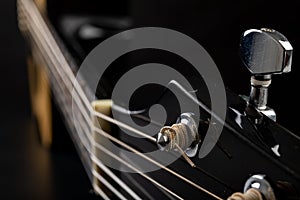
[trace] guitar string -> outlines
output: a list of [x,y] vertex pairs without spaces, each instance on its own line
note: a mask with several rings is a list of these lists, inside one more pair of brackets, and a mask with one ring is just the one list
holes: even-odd
[[[120,140],[117,139],[109,134],[94,126],[93,127],[94,131],[113,141],[124,147],[132,152],[133,152],[141,157],[142,157],[152,163],[167,171],[172,174],[181,179],[185,178],[187,183],[190,184],[195,187],[195,186],[197,187],[196,184],[191,184],[193,183],[184,177],[164,166],[152,159],[151,159],[147,156],[126,144]],[[96,141],[91,138],[88,139],[93,143],[97,144],[96,146],[101,144],[96,143],[94,142]],[[216,196],[208,191],[203,191],[214,197],[216,197]],[[200,187],[197,188],[202,190],[204,189],[202,187],[198,188]],[[139,173],[141,173],[140,170]],[[220,199],[218,198],[217,198],[215,199]],[[120,156],[119,158],[121,158]]]
[[[104,119],[112,120],[111,122],[113,123],[117,123],[119,121],[117,121],[113,119],[113,120],[106,116],[107,115],[103,115],[106,117]],[[124,146],[124,142],[123,144],[121,143],[120,142],[118,139],[115,139],[114,141],[119,143],[120,145]],[[100,113],[96,112],[96,116],[99,117],[100,117],[104,114]],[[80,109],[83,109],[83,106],[81,102],[79,101],[80,102],[78,106],[80,106]],[[76,94],[76,99],[79,98]],[[142,154],[139,152],[140,155],[144,155]],[[78,103],[78,100],[75,101]],[[122,125],[125,127],[127,126]],[[133,151],[132,149],[129,150]],[[134,152],[137,153],[137,151]],[[99,133],[99,128],[98,131]],[[113,138],[108,138],[111,139]],[[128,145],[127,148],[129,147]]]
[[[149,177],[144,175],[144,177],[151,181],[152,182],[157,184],[155,185],[161,186],[163,185],[159,184],[155,181]],[[162,188],[168,192],[169,192],[169,190],[163,186]],[[99,191],[100,188],[98,188],[98,192],[101,194],[104,192]],[[84,143],[83,141],[85,140],[80,141],[83,142],[85,146],[87,146],[85,141]],[[142,172],[136,171],[140,173]],[[181,198],[179,197],[179,199],[183,199]],[[79,102],[77,101],[76,101],[77,103]]]
[[[140,199],[127,185],[113,174],[110,170],[105,167],[105,165],[100,165],[99,161],[97,165],[98,166],[103,170],[104,170],[106,174],[107,174],[119,185],[135,199]],[[90,147],[91,146],[86,143],[88,143],[86,138],[83,138],[81,134],[78,134],[80,139],[80,141],[88,152],[91,153]],[[102,190],[97,186],[94,185],[96,191],[105,199],[110,199],[105,195],[104,197],[103,193],[104,194]],[[93,131],[87,131],[86,132],[87,128],[84,128],[85,132],[81,129],[82,127],[77,127],[80,128],[80,131],[83,132],[91,133]],[[58,84],[61,91],[64,91],[61,86],[62,85]],[[78,94],[75,98],[77,103],[78,103]],[[82,120],[79,120],[79,121],[81,125],[82,126]],[[88,141],[90,139],[86,134],[86,137],[88,137]],[[90,170],[92,168],[91,164],[90,166]],[[55,79],[57,78],[54,75]],[[84,125],[85,127],[87,126],[85,125]]]
[[[139,199],[135,193],[122,181],[117,177],[108,169],[107,170],[103,164],[100,168],[105,171],[106,175],[107,174],[119,185],[135,199]],[[88,146],[85,138],[83,139],[81,135],[82,134],[78,134],[80,138],[80,142],[83,143],[84,146],[86,150],[90,151]],[[106,195],[101,189],[97,187],[97,188],[94,189],[99,193],[100,197],[101,196],[105,199],[109,199]],[[64,91],[61,87],[59,88],[63,91]],[[88,131],[84,131],[80,130],[83,132],[87,132]],[[91,165],[88,166],[90,166],[89,168],[91,169]],[[61,85],[59,84],[58,84],[59,86]],[[44,54],[43,56],[45,56]],[[54,75],[53,77],[55,77]]]
[[164,170],[180,179],[194,187],[211,196],[215,198],[216,199],[221,200],[223,199],[219,197],[211,192],[207,190],[183,176],[169,168],[154,160],[142,153],[138,151],[132,147],[128,145],[122,141],[114,137],[100,129],[94,126],[93,128],[95,132],[96,132],[102,135],[112,141],[118,144],[132,152],[138,155],[148,161]]
[[[120,122],[101,113],[99,113],[95,112],[94,114],[103,119],[110,122],[115,124],[123,128],[133,132],[154,142],[156,141],[154,138],[134,128],[129,126],[124,123]],[[91,108],[90,103],[81,88],[80,85],[77,80],[74,76],[73,72],[70,69],[67,73],[66,71],[67,76],[64,76],[69,78],[73,84],[75,91],[79,93],[79,95],[82,99],[89,111],[92,113],[94,110],[95,109]],[[53,49],[52,53],[56,54],[55,57],[56,58],[58,57],[57,53],[59,50],[58,48],[55,52]],[[72,87],[67,83],[65,82],[66,78],[65,80],[62,76],[62,79],[65,83],[67,86]],[[45,37],[46,40],[54,39],[50,36],[49,37]],[[48,44],[52,44],[56,41],[48,41]],[[65,59],[63,63],[65,63],[65,66],[67,66],[67,62]],[[57,64],[61,63],[58,60],[58,62]],[[36,34],[37,37],[40,34]],[[65,69],[65,67],[60,68],[63,69]],[[60,69],[55,68],[59,71]],[[49,48],[50,50],[51,53],[51,48]],[[43,33],[46,34],[46,32]],[[41,31],[43,30],[42,28]]]
[[[153,179],[147,176],[146,179],[147,179],[153,183],[154,184],[158,186],[166,191],[172,195],[179,199],[184,199],[182,198],[178,195],[173,192],[169,189],[164,186]],[[126,165],[132,169],[133,170],[140,174],[141,174],[143,173],[139,170],[130,165],[123,160],[125,159],[119,156],[115,155],[114,154],[114,158],[118,157],[118,160],[120,163],[120,159],[125,162],[125,166]],[[101,148],[98,146],[102,146],[101,149],[103,150],[104,147],[98,143],[96,143],[96,141],[91,138],[88,138],[93,145],[93,146],[99,148],[97,149]],[[91,150],[90,152],[92,154],[93,154]],[[87,145],[85,144],[83,143],[83,145]],[[109,155],[112,157],[110,153]],[[97,165],[101,168],[98,164]],[[106,151],[108,151],[107,148]],[[99,179],[100,181],[102,180],[100,179]]]
[[[138,135],[146,138],[153,142],[156,142],[155,138],[152,137],[132,127],[131,127],[124,123],[120,122],[101,113],[97,112],[96,113],[92,107],[91,109],[90,103],[86,103],[88,102],[88,100],[85,95],[81,95],[83,94],[83,92],[75,78],[74,79],[74,83],[75,91],[82,94],[72,93],[74,98],[73,98],[76,102],[76,104],[80,106],[84,117],[87,122],[89,122],[92,120],[90,119],[89,119],[88,115],[85,109],[82,108],[84,104],[82,104],[80,100],[78,101],[76,97],[78,96],[76,95],[80,95],[81,99],[85,102],[85,106],[88,108],[90,112],[93,112],[93,114],[107,121],[117,125],[134,133],[138,134]],[[55,67],[58,71],[59,75],[62,77],[68,77],[72,80],[71,76],[63,76],[60,70]],[[69,84],[64,81],[67,88],[69,91],[68,85],[70,88],[70,84]],[[53,65],[56,66],[57,66],[58,63],[57,63]],[[39,37],[39,34],[36,34],[37,37]],[[62,80],[67,80],[63,78],[62,78]],[[48,39],[50,38],[49,36]],[[74,77],[73,73],[72,74]]]
[[[136,197],[138,196],[124,183],[111,172],[107,169],[106,171],[103,164],[101,167],[99,166],[102,170],[104,170],[106,174],[107,174],[119,185],[135,199],[141,199]],[[83,138],[81,134],[76,134],[79,135],[80,141],[88,152],[90,153],[90,145],[87,144],[86,138]],[[98,188],[98,186],[97,185],[95,189],[99,194],[101,196],[105,199],[110,199],[105,195],[104,197],[104,192]],[[85,131],[81,130],[82,127],[77,127],[81,129],[79,131],[84,132],[90,133],[92,131],[86,131],[86,127],[85,129],[84,127]],[[81,126],[83,126],[81,120],[79,120]],[[93,168],[91,167],[93,166],[89,165],[89,169]]]
[[101,175],[94,169],[92,169],[92,173],[94,177],[98,179],[98,180],[110,190],[119,198],[123,200],[126,200],[126,197],[122,194],[114,187]]
[[[137,183],[139,182],[130,175],[132,174],[124,174],[123,178],[128,180],[131,184],[145,195],[145,198],[143,199],[154,200],[156,199],[154,198],[152,193],[151,192],[150,190],[149,192],[147,187],[143,187],[140,183]],[[160,191],[164,193],[170,200],[174,200],[175,198],[168,193],[162,189],[158,187],[157,187]]]
[[[97,158],[97,160],[93,161],[97,166],[111,178],[121,187],[128,193],[132,196],[133,199],[135,199],[139,200],[141,198],[119,178],[105,165]],[[91,154],[92,156],[92,153]]]
[[[108,119],[109,120],[113,123],[116,123],[118,125],[124,126],[122,127],[127,128],[132,131],[132,130],[136,130],[134,129],[133,128],[128,126],[128,127],[127,126],[127,125],[121,122],[120,125],[119,123],[119,122],[113,119],[106,116],[102,116],[104,115],[101,113],[100,114],[96,112],[94,113],[99,117],[103,117],[104,119]],[[140,135],[140,131],[136,131],[139,133]],[[79,96],[84,97],[86,96],[81,96],[81,95]]]
[[[31,16],[35,14],[37,14],[39,15],[39,12],[38,12],[36,7],[34,6],[33,2],[28,1],[26,2],[22,2],[22,0],[18,0],[17,2],[18,6],[17,5],[18,10],[18,14],[21,15],[26,15],[27,13],[26,11],[30,12],[30,9],[33,13],[30,15],[29,13],[29,16]],[[102,189],[97,186],[93,188],[103,199],[108,200],[110,199],[108,197]],[[32,27],[31,33],[36,33],[34,32],[40,28],[38,27],[36,28]],[[36,24],[32,23],[29,23],[25,26],[28,26],[28,29],[30,29],[30,26],[34,26]],[[40,44],[44,44],[43,41],[40,41]],[[32,39],[34,40],[38,37],[34,38]],[[31,19],[29,18],[27,14],[27,18]],[[27,9],[26,8],[26,6],[28,6]],[[25,10],[23,10],[23,6],[24,8]],[[39,47],[38,43],[37,46],[38,47]],[[46,55],[50,55],[49,54],[47,54],[47,52]],[[26,16],[23,17],[26,18]],[[41,17],[41,16],[38,17],[42,18]],[[50,54],[51,56],[52,55],[51,53]],[[27,34],[29,35],[28,32]],[[33,16],[32,18],[34,18]],[[29,19],[28,21],[30,21]],[[24,23],[23,25],[25,25]],[[38,33],[37,35],[39,35]]]
[[[147,176],[146,179],[147,179],[153,183],[154,184],[158,186],[166,191],[172,195],[179,199],[183,199],[181,197],[173,192],[169,189],[164,186],[153,179]],[[102,149],[102,151],[104,147],[91,138],[89,136],[88,138],[93,145],[94,146],[98,148],[100,148],[100,145]],[[139,170],[130,165],[130,166],[125,162],[126,165],[135,171],[140,174],[141,174],[143,173]],[[114,154],[114,158],[118,157],[118,161],[123,160],[121,161],[125,160],[119,156],[115,155]],[[119,139],[115,139],[116,142]],[[108,151],[107,148],[106,151]],[[112,155],[111,153],[110,156]],[[107,132],[106,134],[108,134]]]
[[[216,198],[217,199],[222,199],[200,186],[192,182],[184,177],[164,166],[152,159],[151,159],[140,152],[129,146],[123,142],[113,137],[106,133],[104,136],[109,139],[117,143],[140,156],[156,165],[181,179],[195,187],[212,196]],[[127,128],[128,125],[125,124],[109,117],[101,113],[95,111],[94,114],[98,117],[105,120],[118,125],[119,122],[124,128]],[[100,133],[101,129],[97,129],[99,128],[93,126],[96,132]],[[134,131],[139,133],[141,131]],[[131,131],[132,127],[129,127],[130,129]],[[142,136],[146,134],[144,132]],[[155,140],[153,137],[154,140],[151,140],[155,142]]]
[[[112,118],[106,116],[101,113],[95,113],[97,116],[105,120],[115,124],[121,127],[137,134],[140,136],[144,137],[154,142],[156,141],[154,138],[134,128],[127,125],[125,123],[119,122],[116,120]],[[75,86],[76,93],[77,91],[82,98],[80,98],[84,101],[85,105],[91,113],[93,112],[93,108],[90,107],[90,104],[88,100],[84,94],[80,85],[74,76],[73,72],[70,69],[67,73],[66,71],[67,76],[64,77],[68,77],[73,83],[74,88]],[[62,79],[67,87],[71,87],[70,84],[65,82],[67,80],[62,77]],[[52,51],[52,53],[56,54],[58,51],[60,49],[57,49],[57,51]],[[60,69],[56,68],[57,69],[59,74],[62,74],[60,70]],[[86,111],[84,116],[86,120],[89,117],[86,117]],[[53,37],[45,37],[50,40]],[[51,44],[51,41],[48,41],[48,44]],[[36,34],[37,37],[39,37],[39,34]],[[56,58],[59,56],[57,55],[54,57]],[[68,63],[64,60],[66,62],[62,62],[67,64]],[[61,69],[65,69],[66,68],[61,68]],[[72,75],[73,76],[68,76],[68,75]],[[54,64],[54,66],[58,66],[56,65]],[[72,93],[75,95],[77,94]],[[52,49],[50,48],[49,48],[50,50]],[[59,63],[60,62],[56,63],[59,64]]]
[[[80,97],[76,96],[77,98],[76,99]],[[83,105],[79,106],[82,107],[82,106]],[[202,170],[201,172],[203,173]],[[77,100],[76,102],[78,102]],[[216,179],[215,177],[214,179]],[[223,182],[222,184],[224,184]],[[81,104],[81,103],[80,102],[80,104]],[[85,128],[85,130],[86,130],[86,129]],[[87,137],[88,137],[88,136],[87,135]],[[182,153],[183,155],[183,152]]]
[[[124,146],[128,149],[134,152],[139,154],[140,155],[144,155],[142,154],[141,153],[136,151],[137,150],[134,150],[127,145],[126,147],[125,145],[125,143],[121,143],[121,141],[115,138],[113,141],[116,142],[121,145]],[[98,132],[102,130],[98,129],[96,131]],[[112,137],[109,137],[109,139],[113,140],[112,139]],[[146,156],[146,157],[143,158],[147,158],[148,160],[150,159]],[[108,138],[108,136],[106,136],[108,135],[104,136]],[[149,160],[152,162],[153,162],[153,160]],[[90,140],[94,141],[91,139],[90,139]],[[161,165],[160,167],[162,167]]]
[[[125,199],[120,197],[120,194],[116,193],[116,189],[115,189],[106,181],[104,177],[100,176],[98,172],[94,169],[91,166],[92,172],[92,173],[95,177],[96,178],[105,185],[121,199]],[[124,158],[121,157],[116,155],[112,156],[113,155],[110,151],[106,149],[104,153],[108,154],[109,156],[118,160],[118,162],[122,162],[124,164],[128,167],[129,167],[137,173],[141,175],[142,175],[142,172],[136,168],[135,168],[127,162],[124,161]],[[142,176],[158,187],[164,190],[175,197],[179,199],[184,199],[172,191],[156,181],[148,176],[144,175],[146,176]],[[103,165],[100,164],[100,160],[96,161],[96,156],[90,151],[91,158],[95,165],[96,164],[102,171],[103,169]],[[94,141],[93,142],[93,146],[103,151],[104,147]],[[133,191],[130,193],[127,191],[134,199],[140,200],[141,198],[136,195]],[[85,144],[83,143],[83,145],[87,145]],[[111,173],[109,176],[111,177]],[[115,181],[117,180],[112,179]],[[107,171],[104,172],[107,173]],[[110,153],[106,153],[109,152],[110,152]]]
[[97,185],[94,185],[94,190],[105,200],[110,200],[110,198],[105,194],[107,193],[104,193],[102,189]]
[[[125,199],[120,197],[120,194],[116,193],[114,188],[94,169],[91,166],[92,172],[92,173],[95,177],[96,178],[105,185],[121,199]],[[158,186],[166,191],[172,195],[179,199],[184,199],[170,190],[168,189],[164,186],[153,179],[147,176],[146,178],[154,184]],[[100,162],[98,158],[97,163],[95,160],[96,156],[94,155],[90,149],[88,149],[89,152],[93,161],[99,168],[103,169],[103,166]],[[106,149],[105,152],[107,155],[107,151],[111,152],[108,150],[106,148],[99,144],[89,138],[93,144],[93,146],[99,149],[103,150],[104,148]],[[131,165],[130,165],[124,161],[126,163],[122,163],[129,167],[136,172],[140,174],[142,173],[141,171]],[[112,156],[109,153],[109,156],[114,158],[118,157],[117,158],[120,163],[120,159],[123,160],[125,159],[121,157],[116,155]],[[139,200],[142,199],[135,194],[134,196],[132,195],[134,198]],[[86,145],[86,143],[82,141],[83,145]],[[106,170],[105,172],[107,173]]]
[[[82,143],[85,147],[86,150],[91,153],[91,151],[87,144],[87,142],[85,138],[83,139],[81,134],[78,134]],[[93,131],[86,131],[88,129],[84,123],[84,125],[82,124],[82,120],[79,120],[79,121],[81,125],[82,126],[85,126],[85,128],[83,128],[85,131],[81,130],[81,132],[86,132],[90,133]],[[153,183],[159,186],[164,189],[165,189],[164,185],[163,187],[155,181],[149,177],[145,177]],[[95,189],[98,193],[102,194],[104,192],[99,191],[100,188],[96,185],[94,185]],[[135,194],[131,194],[135,192],[131,191],[130,193],[133,198],[136,199],[141,199]],[[99,166],[102,170],[104,166],[105,165],[100,165],[99,161],[98,163],[97,161],[97,166]],[[111,178],[114,174],[113,173],[109,173],[109,175]],[[143,173],[136,169],[135,170],[136,172],[141,173]],[[95,177],[100,180],[98,181],[104,182],[102,181],[103,180],[98,178],[100,177]],[[108,172],[106,169],[105,172],[106,173],[108,174]],[[123,183],[123,187],[127,185]],[[106,195],[106,198],[104,199],[109,199]],[[79,96],[74,97],[77,99],[78,97]],[[74,100],[77,102],[78,104],[78,100]],[[178,197],[178,195],[174,195],[177,197]],[[82,128],[83,127],[78,127],[78,128]],[[90,140],[90,137],[87,138]],[[179,199],[182,199],[180,196]],[[114,181],[116,181],[117,182],[115,178]],[[169,192],[168,190],[165,191]],[[113,190],[112,190],[113,192],[115,191]],[[87,137],[87,134],[86,135]]]
[[[122,163],[149,181],[160,188],[161,188],[170,194],[178,199],[179,199],[183,200],[184,199],[172,191],[168,188],[164,186],[152,178],[136,168],[132,165],[127,162],[121,157],[114,154],[103,146],[97,143],[94,143],[95,147],[105,153],[119,162]],[[93,154],[92,153],[91,157],[94,162],[97,162],[99,159]]]
[[[111,121],[112,123],[117,123],[117,121],[113,119],[113,120]],[[126,125],[123,123],[120,124],[123,125],[124,128],[127,128]],[[101,115],[101,113],[99,114],[99,113],[96,113],[96,115],[98,115],[98,117],[101,117],[101,116],[99,116],[99,115]],[[107,118],[107,116],[104,116],[104,118],[109,120],[111,119]],[[132,128],[131,127],[129,127],[130,130],[132,130]],[[155,139],[153,141],[155,141]],[[102,116],[103,117],[103,116]]]

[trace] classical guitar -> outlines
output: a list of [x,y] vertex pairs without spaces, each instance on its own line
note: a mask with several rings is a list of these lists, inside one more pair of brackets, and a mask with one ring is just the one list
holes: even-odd
[[[48,19],[44,1],[18,0],[18,19],[20,29],[27,39],[31,49],[30,57],[28,62],[33,110],[39,121],[42,143],[46,147],[52,146],[51,97],[59,109],[63,120],[77,149],[95,192],[103,199],[217,199],[240,200],[290,200],[299,199],[300,185],[300,138],[296,135],[276,123],[276,112],[267,106],[268,89],[274,74],[283,74],[291,71],[293,47],[285,36],[275,30],[267,28],[246,30],[241,37],[239,48],[242,61],[251,74],[251,91],[249,96],[240,96],[225,88],[217,77],[209,77],[214,69],[214,63],[202,47],[201,53],[188,51],[187,58],[176,57],[170,49],[178,44],[167,42],[180,35],[177,42],[185,41],[185,35],[173,30],[151,27],[132,29],[130,20],[125,18],[93,17],[66,15],[55,25]],[[116,60],[110,61],[106,53],[122,52],[123,46],[109,46],[105,49],[98,49],[110,43],[112,38],[114,42],[125,44],[123,55],[116,55]],[[141,42],[145,48],[134,55],[136,38],[147,38]],[[192,63],[201,56],[201,74],[194,69]],[[178,51],[185,55],[184,49],[193,46],[192,40],[188,39],[189,45],[182,45]],[[166,72],[165,67],[175,64],[173,69]],[[177,73],[183,75],[185,79],[175,78]],[[166,44],[166,50],[161,48],[155,49],[155,45],[161,47]],[[111,64],[105,71],[104,62]],[[159,33],[163,30],[163,38]],[[102,43],[89,54],[92,49]]]

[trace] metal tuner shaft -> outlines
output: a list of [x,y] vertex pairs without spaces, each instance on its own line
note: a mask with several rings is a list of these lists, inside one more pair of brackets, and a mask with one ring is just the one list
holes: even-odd
[[252,29],[245,31],[242,35],[240,45],[240,55],[242,60],[244,64],[251,73],[251,90],[249,99],[248,103],[253,106],[258,110],[276,122],[276,115],[273,109],[267,107],[268,95],[268,88],[271,83],[272,75],[277,74],[287,73],[291,71],[292,55],[293,51],[293,47],[284,35],[275,30],[266,28],[260,29]]

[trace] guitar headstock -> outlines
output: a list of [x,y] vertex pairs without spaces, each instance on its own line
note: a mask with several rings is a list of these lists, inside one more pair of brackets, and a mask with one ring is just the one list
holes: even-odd
[[[240,50],[241,59],[251,74],[251,92],[249,98],[244,98],[224,88],[224,95],[214,100],[225,106],[223,116],[213,110],[214,103],[210,98],[210,94],[218,94],[218,89],[224,85],[217,82],[198,72],[191,67],[191,63],[165,50],[154,51],[152,44],[146,42],[159,41],[157,45],[165,44],[173,47],[179,43],[169,41],[170,35],[157,36],[155,31],[146,35],[149,41],[138,41],[147,46],[140,52],[135,52],[136,48],[115,57],[122,58],[114,62],[111,55],[103,58],[107,52],[114,53],[122,49],[117,45],[103,50],[99,56],[94,50],[91,54],[93,59],[89,61],[88,56],[81,66],[75,61],[78,57],[82,58],[100,41],[106,44],[110,36],[117,33],[117,41],[129,48],[137,44],[129,42],[137,35],[122,30],[131,28],[127,17],[123,20],[97,17],[68,16],[62,19],[60,34],[54,35],[56,29],[47,24],[31,0],[19,0],[20,21],[30,38],[36,57],[43,61],[54,93],[75,144],[81,154],[95,191],[105,199],[185,199],[196,198],[200,199],[259,200],[290,200],[299,199],[300,185],[300,141],[299,137],[277,124],[275,112],[267,106],[268,89],[273,75],[290,72],[293,48],[285,36],[272,29],[251,29],[244,32],[241,37]],[[143,73],[144,77],[137,75],[129,77],[121,86],[134,85],[135,90],[131,97],[129,89],[121,89],[122,94],[114,98],[114,89],[127,72],[132,72],[135,67],[146,63],[161,63],[165,65],[147,65]],[[200,57],[197,51],[193,51],[189,47],[196,47],[191,43],[182,43],[178,52],[186,53],[187,58]],[[147,83],[146,87],[136,86],[131,80],[147,80],[151,78],[165,81],[160,85]],[[170,73],[160,74],[158,67],[165,69],[166,64],[177,64]],[[212,71],[215,63],[209,58],[201,67],[210,66],[208,73]],[[188,81],[175,80],[173,75],[180,71]],[[91,74],[80,73],[83,66],[92,66]],[[89,81],[94,77],[103,79],[93,85]],[[102,61],[112,64],[105,69]],[[138,53],[137,60],[133,58],[132,53]],[[176,32],[177,36],[182,39],[183,34]],[[183,52],[182,48],[187,48],[192,51]],[[104,73],[97,77],[97,70]],[[192,87],[188,88],[186,82],[191,83]],[[122,98],[123,93],[129,99]],[[73,24],[70,31],[68,25]],[[181,102],[175,97],[180,97]]]

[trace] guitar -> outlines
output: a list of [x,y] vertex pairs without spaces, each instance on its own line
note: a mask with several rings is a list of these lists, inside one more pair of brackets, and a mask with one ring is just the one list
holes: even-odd
[[[18,12],[19,26],[31,46],[30,75],[38,77],[35,84],[41,89],[31,89],[34,97],[33,107],[39,121],[43,146],[51,146],[52,140],[51,134],[49,92],[53,92],[53,98],[60,111],[95,191],[102,199],[209,199],[252,200],[299,199],[300,183],[300,163],[296,156],[300,153],[300,138],[276,123],[276,112],[267,106],[268,87],[274,74],[285,73],[291,71],[292,46],[283,35],[272,29],[253,29],[245,31],[242,36],[240,45],[242,61],[251,73],[251,92],[249,97],[240,96],[223,87],[217,76],[212,79],[207,79],[215,64],[204,50],[200,56],[210,68],[207,73],[193,69],[191,58],[182,59],[174,56],[167,50],[150,48],[152,43],[145,43],[148,48],[137,53],[136,57],[132,55],[135,46],[123,55],[117,55],[118,60],[111,62],[107,70],[102,69],[106,54],[97,54],[97,47],[90,55],[86,55],[97,43],[109,44],[107,38],[113,35],[113,41],[122,41],[127,45],[134,44],[135,37],[155,38],[158,46],[164,43],[171,44],[171,36],[180,36],[177,41],[185,41],[184,35],[172,30],[158,28],[130,29],[130,19],[94,18],[79,18],[75,16],[65,16],[61,21],[60,32],[48,18],[42,4],[37,4],[30,0],[18,0]],[[120,49],[98,49],[101,53],[118,51],[124,47],[116,46]],[[177,72],[184,75],[190,85],[180,78],[174,79]],[[148,78],[145,85],[135,85],[130,80],[143,81]],[[174,70],[164,71],[164,65],[174,65]],[[165,64],[148,66],[144,65],[149,62]],[[144,76],[128,76],[128,72]],[[132,91],[123,89],[132,84]],[[163,81],[160,85],[152,80]],[[163,30],[162,38],[158,33]],[[134,71],[136,66],[143,66]],[[95,22],[102,24],[100,28]],[[104,71],[102,75],[97,69]],[[116,86],[121,89],[115,91]],[[147,34],[141,35],[145,30]]]

